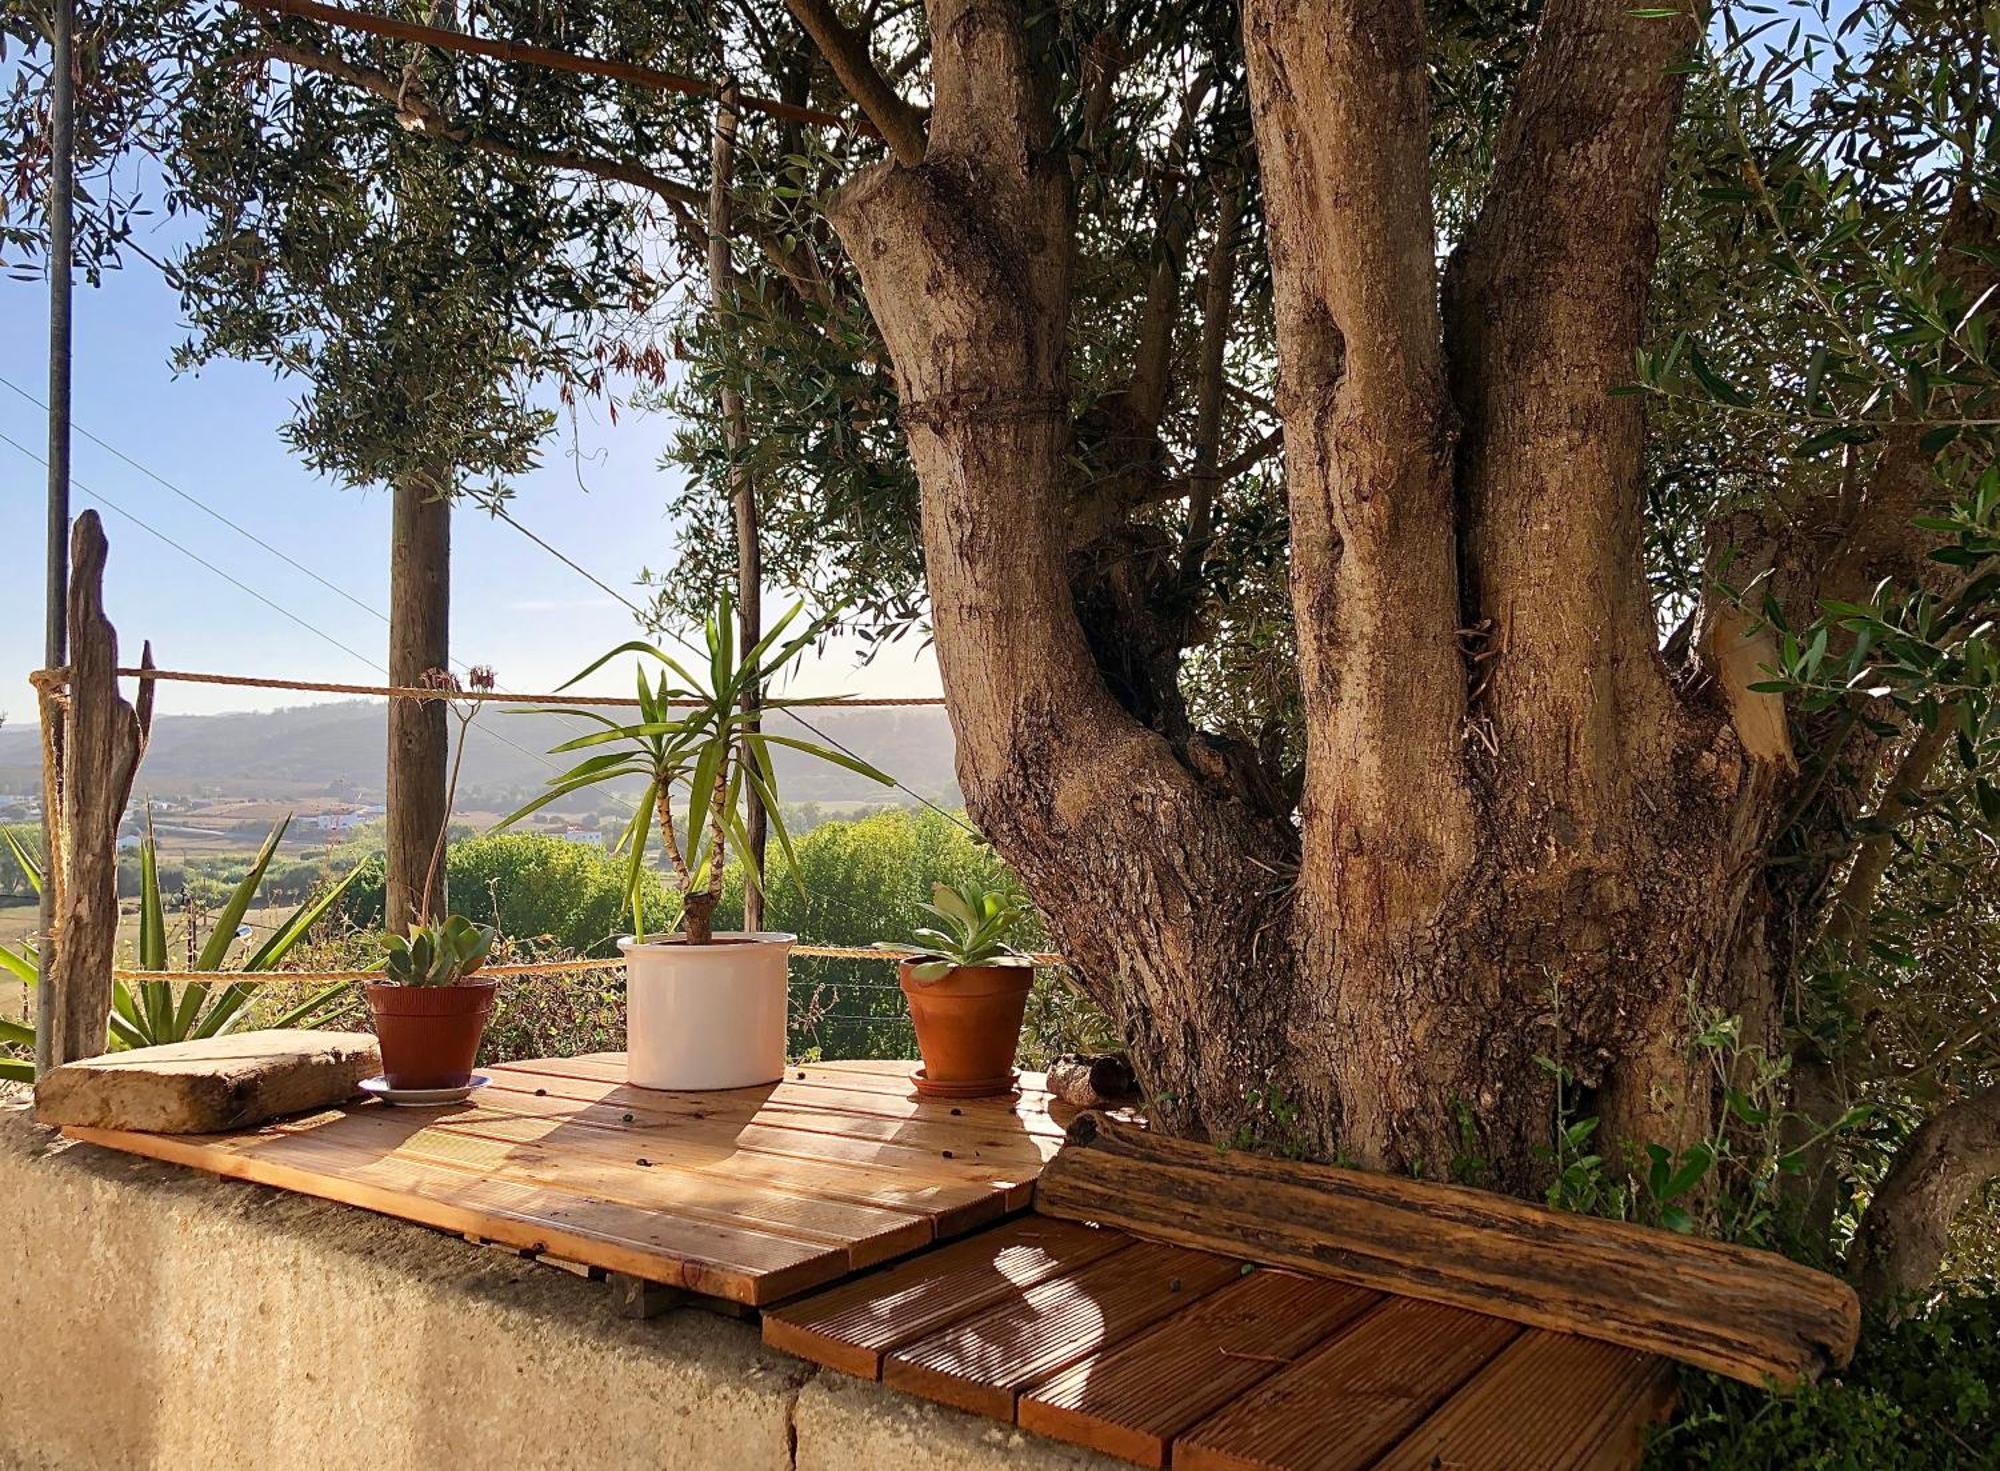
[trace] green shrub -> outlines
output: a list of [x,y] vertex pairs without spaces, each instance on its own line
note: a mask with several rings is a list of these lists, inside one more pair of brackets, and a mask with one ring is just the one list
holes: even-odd
[[625,1049],[625,985],[622,971],[602,971],[503,979],[480,1050],[481,1066],[528,1058],[565,1057]]
[[[515,943],[538,943],[575,956],[613,956],[617,936],[631,930],[623,903],[624,865],[600,848],[551,835],[508,833],[467,839],[452,845],[445,864],[451,909],[476,923],[490,924]],[[371,859],[351,888],[343,913],[358,929],[380,928],[384,918],[384,868],[379,856]],[[656,881],[647,892],[647,913],[662,913],[666,902]]]
[[1929,1315],[1892,1328],[1869,1324],[1854,1362],[1842,1374],[1788,1396],[1775,1395],[1690,1370],[1683,1375],[1680,1411],[1650,1449],[1651,1468],[1709,1468],[1713,1471],[1902,1471],[1992,1471],[2000,1466],[2000,1284],[1988,1283],[1946,1297]]

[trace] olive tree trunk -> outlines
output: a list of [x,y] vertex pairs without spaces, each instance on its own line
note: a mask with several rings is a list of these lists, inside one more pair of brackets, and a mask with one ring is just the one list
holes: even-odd
[[1085,983],[1124,1028],[1160,1118],[1172,1128],[1527,1188],[1550,1130],[1558,1066],[1619,1142],[1683,1142],[1709,1127],[1709,1094],[1687,1046],[1703,1007],[1738,1004],[1762,971],[1755,855],[1769,835],[1779,763],[1745,750],[1720,689],[1677,690],[1660,659],[1640,563],[1640,408],[1607,392],[1625,378],[1641,331],[1666,151],[1692,19],[1652,20],[1591,0],[1550,0],[1502,140],[1490,198],[1453,263],[1441,316],[1430,192],[1423,17],[1416,0],[1318,4],[1249,0],[1243,24],[1271,250],[1292,535],[1292,582],[1308,740],[1303,802],[1293,822],[1136,720],[1109,695],[1079,625],[1063,570],[1072,425],[1065,367],[1073,220],[1031,23],[1021,4],[931,0],[935,104],[922,161],[889,161],[851,182],[831,212],[894,360],[917,475],[937,646],[969,808],[1045,909]]

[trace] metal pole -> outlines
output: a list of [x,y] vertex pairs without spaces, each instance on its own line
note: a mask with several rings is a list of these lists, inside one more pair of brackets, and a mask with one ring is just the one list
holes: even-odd
[[[72,46],[75,13],[74,0],[51,0],[50,169],[48,205],[49,333],[45,667],[56,668],[67,662],[68,550],[70,511],[74,96]],[[36,1072],[50,1067],[57,1007],[50,980],[55,922],[55,875],[44,876],[39,914]],[[43,814],[44,854],[53,859],[58,849],[53,839],[60,817],[44,791]]]

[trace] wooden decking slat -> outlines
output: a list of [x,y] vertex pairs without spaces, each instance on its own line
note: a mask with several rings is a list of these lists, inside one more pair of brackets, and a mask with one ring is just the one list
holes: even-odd
[[1241,1274],[1241,1263],[1220,1256],[1151,1242],[1140,1242],[1079,1271],[1039,1283],[1018,1295],[889,1355],[883,1366],[883,1382],[961,1408],[1007,1420],[1014,1418],[1017,1393],[1077,1361],[1117,1343]]
[[493,1091],[504,1094],[545,1094],[586,1104],[641,1111],[660,1120],[743,1124],[754,1120],[761,1125],[906,1145],[1024,1164],[1035,1169],[1061,1145],[1061,1129],[1048,1120],[1032,1130],[1014,1115],[991,1110],[982,1116],[951,1117],[939,1104],[905,1105],[899,1110],[853,1105],[846,1100],[858,1097],[863,1106],[880,1095],[854,1095],[797,1084],[709,1095],[642,1089],[612,1082],[495,1068]]
[[[843,1061],[796,1064],[788,1067],[781,1082],[825,1082],[831,1085],[903,1097],[915,1097],[913,1076],[920,1064],[914,1061],[890,1060]],[[624,1082],[625,1055],[617,1053],[595,1053],[569,1058],[528,1060],[509,1063],[507,1067],[585,1079]],[[1016,1100],[998,1097],[951,1101],[969,1109],[1006,1110],[1021,1099],[1035,1105],[1048,1098],[1042,1073],[1022,1073]]]
[[763,1331],[766,1344],[860,1377],[879,1378],[884,1355],[1063,1273],[1072,1272],[1132,1244],[1127,1235],[1029,1216],[764,1314]]
[[926,1215],[937,1224],[937,1236],[949,1237],[999,1219],[1010,1207],[1011,1187],[965,1177],[946,1179],[855,1162],[746,1148],[726,1152],[703,1142],[679,1140],[638,1119],[627,1125],[614,1113],[590,1122],[578,1120],[557,1101],[512,1095],[435,1114],[439,1127],[474,1130],[487,1137],[518,1143],[551,1143],[551,1147],[616,1150],[692,1172],[784,1191]]
[[[588,1138],[585,1130],[537,1143],[497,1138],[480,1129],[478,1121],[426,1120],[421,1113],[358,1109],[342,1116],[337,1135],[343,1143],[377,1145],[399,1156],[508,1178],[639,1208],[746,1227],[849,1252],[849,1267],[860,1270],[930,1242],[933,1228],[927,1216],[775,1189],[657,1162],[622,1140]],[[288,1132],[312,1132],[293,1125]]]
[[250,1140],[238,1136],[164,1136],[78,1128],[65,1131],[77,1139],[360,1207],[522,1249],[554,1254],[752,1306],[835,1279],[848,1271],[845,1251],[576,1196],[341,1144],[330,1137],[265,1134]]
[[[1499,1319],[1411,1299],[1391,1298],[1334,1334],[1326,1344],[1174,1442],[1171,1461],[1178,1471],[1359,1471],[1372,1466],[1447,1397],[1523,1331],[1518,1326]],[[1538,1461],[1513,1462],[1521,1471],[1542,1471]]]
[[554,1103],[522,1093],[488,1089],[477,1106],[548,1120],[547,1128],[606,1128],[673,1152],[678,1163],[715,1163],[745,1151],[821,1164],[857,1166],[899,1179],[940,1184],[972,1184],[1005,1192],[1011,1209],[1028,1205],[1039,1167],[1032,1158],[1014,1154],[1002,1157],[979,1150],[941,1149],[766,1125],[760,1121],[677,1117],[652,1110],[636,1099],[592,1104],[556,1096]]
[[1175,1436],[1272,1376],[1381,1299],[1367,1289],[1265,1269],[1238,1278],[1124,1344],[1071,1366],[1022,1396],[1017,1413],[1021,1426],[1148,1466],[1163,1467]]
[[1598,1458],[1601,1450],[1636,1418],[1631,1412],[1635,1398],[1667,1370],[1664,1361],[1647,1354],[1590,1339],[1539,1331],[1522,1335],[1377,1464],[1375,1471],[1428,1471],[1439,1466],[1485,1471],[1531,1466],[1539,1471],[1579,1471]]

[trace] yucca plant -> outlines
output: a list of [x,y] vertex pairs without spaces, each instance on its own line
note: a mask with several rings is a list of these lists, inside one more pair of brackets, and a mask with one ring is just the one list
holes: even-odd
[[[115,984],[110,1023],[112,1046],[119,1050],[225,1035],[241,1024],[255,988],[251,983],[185,981],[176,996],[175,982],[164,979]],[[250,869],[224,902],[195,958],[190,973],[224,972],[243,923],[289,823],[289,816],[271,830]],[[158,971],[169,969],[165,911],[159,884],[156,843],[149,815],[140,851],[140,925],[136,948],[136,969]],[[356,867],[319,897],[301,905],[231,972],[235,974],[265,974],[276,971],[287,954],[336,903],[360,870]],[[353,993],[343,982],[327,986],[268,1023],[274,1027],[323,1025],[347,1005]]]
[[912,979],[926,984],[941,979],[956,969],[996,965],[1031,966],[1033,961],[1000,938],[1027,911],[1023,899],[1002,889],[988,889],[973,879],[956,885],[934,884],[931,901],[921,906],[940,920],[946,928],[918,927],[911,933],[919,948],[905,971]]
[[[754,793],[766,811],[768,828],[790,872],[797,873],[793,843],[782,819],[771,751],[777,746],[797,750],[888,786],[891,779],[867,763],[818,743],[754,728],[759,717],[809,706],[839,704],[840,697],[798,699],[766,698],[756,714],[742,708],[746,692],[768,686],[828,629],[832,615],[815,620],[801,633],[780,642],[802,609],[795,603],[751,649],[737,652],[733,602],[724,594],[705,623],[704,636],[708,660],[704,678],[655,645],[637,640],[624,643],[591,664],[563,687],[575,684],[622,655],[637,654],[638,721],[624,723],[589,711],[563,710],[595,721],[604,728],[561,744],[552,753],[596,752],[550,781],[548,790],[496,825],[503,829],[563,796],[611,781],[635,779],[645,782],[643,795],[615,850],[627,855],[626,890],[637,940],[647,935],[640,899],[645,852],[655,821],[683,905],[682,929],[689,944],[713,944],[713,914],[722,894],[725,863],[731,851],[742,862],[746,883],[761,893],[765,886],[748,839],[743,813],[745,793]],[[657,678],[649,677],[646,659],[660,666]],[[677,815],[676,794],[685,794]]]
[[491,925],[478,925],[455,913],[441,923],[412,925],[407,935],[384,934],[384,977],[387,983],[408,986],[442,986],[459,984],[483,965],[496,939],[497,930]]

